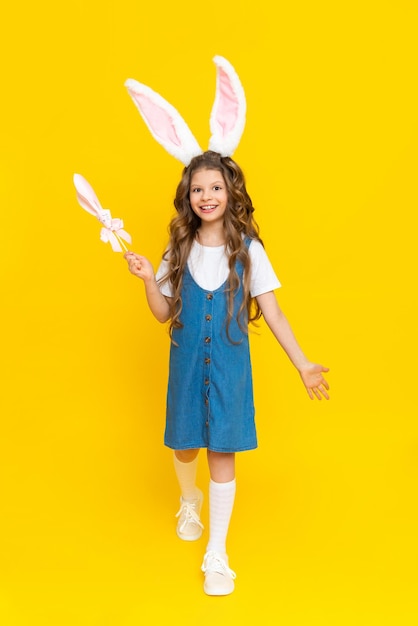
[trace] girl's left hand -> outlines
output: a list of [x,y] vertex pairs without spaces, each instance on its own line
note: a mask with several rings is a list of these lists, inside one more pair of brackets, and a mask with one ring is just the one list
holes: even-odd
[[330,369],[321,365],[313,363],[300,371],[300,375],[309,395],[312,400],[316,397],[320,401],[323,397],[328,400],[329,396],[327,392],[329,389],[329,385],[321,373],[328,372]]

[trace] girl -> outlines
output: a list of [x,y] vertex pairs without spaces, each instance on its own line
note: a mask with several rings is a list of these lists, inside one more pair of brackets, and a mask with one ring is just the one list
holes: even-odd
[[311,399],[328,398],[328,384],[322,375],[329,370],[308,360],[299,346],[287,320],[277,303],[273,290],[280,286],[264,250],[253,215],[253,208],[240,167],[230,158],[210,150],[193,158],[183,172],[174,202],[177,213],[170,223],[170,241],[156,276],[150,262],[143,256],[130,252],[125,253],[130,272],[143,280],[148,304],[154,316],[162,323],[169,321],[172,341],[170,356],[165,444],[174,450],[174,464],[181,492],[177,535],[186,542],[198,539],[202,533],[200,514],[203,497],[195,482],[199,448],[206,448],[210,474],[209,499],[209,538],[202,566],[205,575],[204,590],[208,595],[225,595],[233,592],[235,573],[229,567],[226,551],[226,538],[235,498],[235,453],[257,447],[247,323],[262,316],[298,371]]
[[187,125],[174,107],[147,86],[130,79],[124,84],[154,138],[185,165],[174,202],[177,214],[170,223],[170,240],[156,276],[150,262],[143,256],[130,252],[125,253],[130,272],[143,280],[150,310],[160,323],[169,322],[171,342],[165,437],[165,444],[174,450],[174,465],[181,492],[176,534],[184,541],[199,540],[203,528],[200,518],[203,495],[196,485],[197,458],[200,448],[206,448],[210,475],[209,496],[209,538],[202,566],[205,575],[204,590],[208,595],[228,595],[234,590],[235,573],[230,569],[226,549],[226,539],[235,497],[235,453],[256,448],[257,444],[254,416],[253,393],[248,337],[248,323],[263,316],[274,335],[298,371],[311,399],[328,398],[328,384],[322,375],[329,369],[309,361],[300,348],[286,318],[278,306],[274,293],[280,284],[268,260],[253,217],[253,208],[240,167],[230,158],[239,142],[245,125],[246,102],[241,83],[231,64],[222,57],[216,56],[217,78],[216,94],[210,120],[211,134],[208,151],[203,152]]

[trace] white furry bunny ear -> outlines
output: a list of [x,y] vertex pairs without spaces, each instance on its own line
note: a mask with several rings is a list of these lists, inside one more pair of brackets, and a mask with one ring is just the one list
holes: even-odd
[[77,198],[81,206],[87,211],[99,219],[101,214],[103,211],[102,207],[92,187],[84,177],[77,173],[73,175],[73,180],[76,190]]
[[147,86],[140,83],[133,79],[128,79],[125,83],[128,91],[155,140],[161,144],[168,152],[187,166],[194,157],[203,153],[203,152],[189,128],[177,110],[160,95]]
[[231,64],[224,58],[216,55],[213,59],[217,67],[217,75],[216,94],[210,120],[210,127],[212,134],[209,144],[209,149],[219,153],[223,156],[231,156],[238,145],[242,135],[245,126],[246,104],[244,91],[238,76]]

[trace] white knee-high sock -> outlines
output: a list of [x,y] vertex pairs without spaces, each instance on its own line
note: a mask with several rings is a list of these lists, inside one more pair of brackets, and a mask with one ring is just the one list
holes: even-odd
[[230,521],[234,504],[236,489],[236,483],[235,479],[226,483],[216,483],[211,478],[209,488],[209,539],[207,551],[215,551],[226,555],[226,540]]
[[174,454],[174,466],[182,497],[186,500],[190,500],[197,497],[199,492],[196,486],[196,479],[198,460],[197,456],[192,462],[186,463],[180,461]]

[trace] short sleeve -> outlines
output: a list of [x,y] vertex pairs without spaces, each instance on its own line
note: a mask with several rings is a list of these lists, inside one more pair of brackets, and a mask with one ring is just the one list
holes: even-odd
[[173,295],[171,283],[167,281],[163,283],[158,282],[167,274],[168,270],[168,263],[166,260],[162,259],[157,271],[156,276],[156,280],[159,286],[160,291],[164,296],[168,297],[172,297]]
[[281,283],[277,277],[263,246],[259,241],[253,240],[250,245],[249,249],[249,253],[251,261],[251,270],[250,293],[251,297],[255,297],[281,287]]

